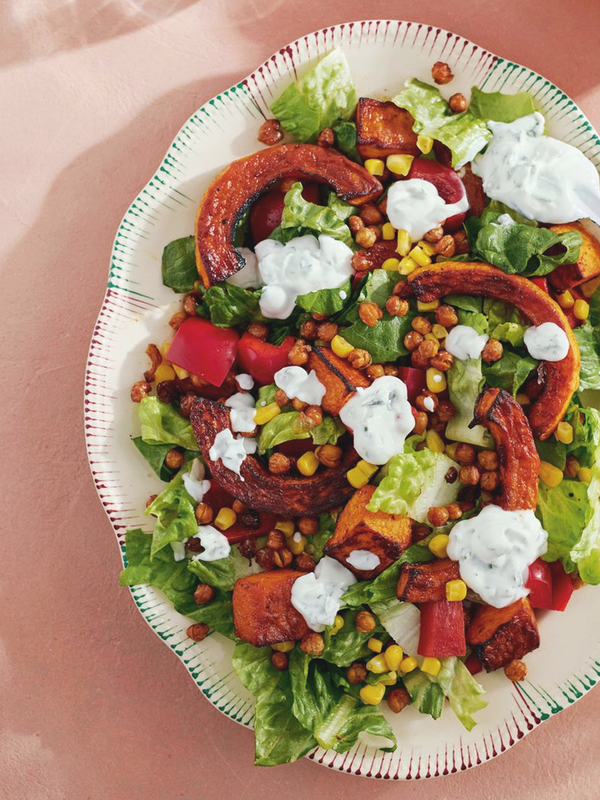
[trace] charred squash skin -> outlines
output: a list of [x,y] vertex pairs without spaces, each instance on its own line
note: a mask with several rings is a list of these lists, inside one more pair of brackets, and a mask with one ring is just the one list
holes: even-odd
[[550,282],[555,289],[561,293],[582,283],[591,280],[600,275],[600,243],[579,221],[565,224],[551,226],[550,230],[558,234],[575,231],[581,235],[582,239],[578,261],[574,264],[563,264],[556,268],[548,277]]
[[536,326],[546,322],[553,322],[566,333],[570,346],[568,354],[562,361],[554,362],[546,361],[541,363],[541,371],[545,378],[545,389],[530,410],[529,423],[535,436],[542,440],[547,439],[554,431],[566,412],[573,394],[579,386],[580,355],[578,346],[569,323],[559,306],[541,289],[527,279],[517,275],[509,275],[488,264],[468,262],[446,262],[416,270],[408,278],[417,300],[430,302],[452,293],[464,293],[491,297],[515,306]]
[[343,457],[339,467],[321,472],[309,477],[275,475],[268,472],[255,456],[247,455],[241,466],[239,475],[225,467],[220,460],[214,463],[208,455],[217,433],[230,428],[230,410],[222,403],[199,398],[194,404],[190,419],[199,448],[216,481],[232,495],[254,509],[291,517],[310,516],[318,515],[348,501],[355,490],[347,481],[346,472],[358,463],[359,457],[352,448]]
[[340,197],[353,205],[360,205],[376,198],[382,191],[382,184],[361,166],[348,159],[337,151],[307,144],[284,144],[259,151],[249,156],[233,162],[210,184],[201,201],[196,218],[195,235],[197,268],[206,288],[220,282],[241,270],[245,262],[233,245],[237,224],[255,200],[271,186],[282,179],[294,177],[330,185]]
[[395,153],[419,155],[420,151],[417,146],[417,136],[413,131],[414,120],[408,111],[400,108],[390,101],[381,101],[370,98],[360,98],[357,107],[356,115],[357,149],[363,159],[372,158],[386,158],[387,155]]
[[528,598],[523,598],[508,606],[500,609],[489,606],[482,606],[478,608],[467,630],[467,643],[472,647],[487,672],[493,671],[507,665],[514,659],[520,659],[526,654],[539,647],[540,640],[536,618]]
[[520,406],[508,392],[494,387],[485,391],[480,395],[475,405],[474,422],[487,428],[494,439],[499,460],[499,469],[502,491],[494,500],[502,508],[509,511],[535,509],[537,502],[539,466],[540,460],[534,442],[529,423]]
[[324,410],[333,415],[337,416],[345,403],[358,387],[367,388],[371,383],[364,374],[350,366],[346,360],[340,358],[329,348],[313,346],[307,366],[309,370],[314,370],[319,380],[325,387],[326,391],[321,404]]

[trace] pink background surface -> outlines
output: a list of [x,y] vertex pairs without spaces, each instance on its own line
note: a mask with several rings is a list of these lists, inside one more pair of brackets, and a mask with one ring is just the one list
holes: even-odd
[[3,386],[1,401],[4,445],[0,601],[0,797],[15,800],[123,798],[303,798],[313,791],[332,800],[357,797],[464,798],[596,798],[600,796],[599,727],[600,691],[595,691],[497,760],[471,772],[424,784],[391,785],[333,773],[308,762],[267,770],[252,767],[252,735],[217,712],[203,698],[176,659],[143,622],[126,590],[118,587],[119,553],[90,479],[84,450],[82,411],[83,372],[89,337],[104,291],[113,234],[127,206],[152,173],[180,125],[204,100],[243,77],[281,45],[314,28],[351,19],[382,17],[415,19],[452,30],[491,50],[541,72],[568,92],[600,128],[600,17],[596,0],[486,0],[423,0],[419,3],[303,0],[301,14],[291,0],[108,0],[4,0],[0,7],[1,203]]

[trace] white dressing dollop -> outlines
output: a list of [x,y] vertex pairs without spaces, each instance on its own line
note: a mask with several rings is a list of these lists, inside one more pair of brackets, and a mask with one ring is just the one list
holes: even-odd
[[357,579],[350,571],[335,559],[325,556],[318,563],[314,572],[305,574],[294,581],[291,592],[291,604],[302,615],[311,631],[322,632],[326,626],[333,625],[340,606],[341,597],[349,587],[355,583]]
[[250,374],[245,373],[241,373],[237,375],[235,379],[240,390],[249,391],[254,387],[254,381]]
[[589,217],[598,222],[600,217],[600,181],[596,168],[578,149],[571,145],[544,134],[544,118],[539,112],[535,112],[510,123],[487,122],[493,136],[484,154],[477,156],[473,163],[473,172],[482,178],[484,191],[491,198],[502,202],[529,219],[547,223],[561,223]]
[[460,360],[466,360],[479,358],[489,338],[486,334],[478,334],[475,329],[467,325],[457,325],[450,330],[445,341],[445,347],[447,351],[456,358]]
[[237,252],[245,259],[245,266],[240,270],[227,278],[227,282],[242,288],[247,289],[252,288],[256,289],[262,286],[258,271],[258,261],[254,252],[247,248],[243,247],[238,247]]
[[467,520],[459,521],[451,531],[447,552],[449,557],[459,563],[461,577],[467,585],[491,606],[502,608],[527,595],[530,591],[525,587],[529,566],[547,550],[547,534],[532,510],[507,511],[496,505],[488,505],[477,515]]
[[205,561],[210,562],[219,560],[228,557],[231,551],[231,546],[225,535],[211,525],[203,525],[198,527],[198,533],[193,537],[200,540],[200,543],[205,550],[192,556],[192,561]]
[[448,218],[467,211],[470,206],[465,192],[460,200],[456,203],[448,204],[444,201],[433,184],[422,179],[414,179],[400,180],[393,182],[387,194],[387,214],[394,228],[406,230],[413,241],[421,239],[427,231],[439,226]]
[[182,541],[174,541],[170,543],[173,553],[173,557],[175,562],[179,562],[184,560],[186,556],[186,550],[185,545],[188,540],[186,539]]
[[341,420],[353,433],[355,450],[366,461],[372,464],[383,465],[395,454],[403,452],[404,443],[407,435],[413,430],[415,422],[407,396],[406,386],[401,379],[391,376],[378,377],[368,388],[358,388],[356,393],[343,406],[339,415]]
[[210,481],[204,480],[205,472],[204,464],[196,457],[193,461],[189,472],[183,474],[182,479],[186,490],[191,497],[198,503],[202,502],[204,495],[210,490]]
[[379,566],[381,562],[378,555],[367,550],[353,550],[346,559],[346,562],[356,569],[366,571],[375,569]]
[[346,244],[327,235],[321,235],[317,238],[309,234],[293,239],[285,244],[272,239],[263,240],[256,245],[256,255],[258,259],[258,270],[261,283],[265,287],[260,298],[260,310],[266,318],[286,319],[293,310],[298,295],[326,289],[341,288],[354,273],[351,263],[353,252]]
[[327,389],[318,378],[314,369],[307,373],[306,370],[299,366],[287,366],[275,373],[274,378],[275,385],[279,388],[286,394],[289,399],[297,399],[310,405],[320,405]]
[[209,451],[209,457],[214,463],[220,459],[226,468],[238,474],[244,480],[240,473],[241,465],[247,455],[256,452],[257,444],[255,438],[245,437],[234,437],[230,429],[225,429],[218,432]]
[[570,347],[568,338],[564,330],[554,323],[550,322],[545,322],[538,326],[531,327],[526,330],[524,336],[524,343],[527,350],[532,357],[536,359],[550,361],[559,361],[564,359],[568,354]]
[[231,427],[234,432],[240,432],[247,433],[251,432],[255,429],[256,425],[254,418],[256,411],[254,398],[249,393],[236,393],[228,398],[225,402],[226,406],[231,409],[230,414]]

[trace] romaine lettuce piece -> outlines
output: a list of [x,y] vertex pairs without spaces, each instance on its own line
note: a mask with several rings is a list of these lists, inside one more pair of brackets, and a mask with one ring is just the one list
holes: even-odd
[[342,423],[336,418],[325,416],[320,424],[310,431],[296,431],[295,425],[301,413],[296,411],[290,411],[279,414],[263,426],[260,431],[258,451],[261,455],[269,449],[288,441],[312,438],[313,442],[318,445],[329,444],[335,444],[339,438],[346,430]]
[[485,92],[476,86],[472,86],[470,104],[469,109],[474,116],[487,121],[490,120],[509,123],[524,116],[531,114],[536,110],[534,104],[532,96],[529,92],[522,92],[514,94],[506,94],[499,92]]
[[314,142],[323,128],[333,126],[336,121],[350,119],[356,107],[357,99],[355,87],[347,60],[342,50],[337,48],[330,52],[296,82],[291,84],[271,106],[271,110],[283,128],[299,142]]
[[206,290],[199,305],[199,314],[210,319],[214,325],[222,327],[230,327],[238,325],[245,325],[255,321],[263,320],[259,305],[261,290],[251,291],[225,281]]
[[418,646],[420,631],[420,611],[417,606],[410,603],[399,601],[396,597],[386,601],[370,604],[371,609],[376,615],[385,629],[394,641],[401,646],[407,655],[416,655]]
[[441,716],[444,706],[445,697],[441,686],[433,680],[431,676],[417,669],[403,677],[403,682],[406,689],[411,697],[412,703],[420,713],[432,716],[433,719],[437,719]]
[[576,327],[573,331],[579,347],[581,357],[580,378],[579,390],[592,389],[596,390],[600,389],[600,329],[593,327],[588,320],[584,325]]
[[189,464],[181,468],[180,472],[174,477],[166,488],[160,493],[146,510],[145,514],[156,516],[156,521],[152,541],[152,558],[169,543],[179,542],[196,535],[198,531],[198,524],[195,517],[195,503],[193,499],[188,493],[183,482],[183,475],[189,471]]
[[[446,437],[452,440],[471,444],[482,447],[493,447],[493,439],[487,430],[481,425],[470,427],[473,420],[475,403],[484,383],[481,358],[461,361],[456,358],[448,373],[448,388],[451,402],[457,411],[448,424],[446,430]],[[434,505],[447,504],[443,502]]]
[[354,247],[354,242],[350,229],[345,221],[352,212],[352,207],[337,197],[334,193],[330,194],[327,207],[306,201],[301,193],[303,188],[301,182],[295,182],[285,195],[283,212],[280,225],[271,233],[270,238],[287,244],[291,239],[308,234],[317,236],[324,234],[341,241],[349,247]]
[[470,110],[457,114],[453,113],[437,88],[416,79],[409,80],[405,87],[393,100],[396,105],[409,111],[415,120],[413,129],[416,133],[428,136],[445,144],[452,151],[452,165],[457,168],[472,160],[486,145],[491,140],[491,134],[485,121],[474,116]]
[[157,397],[144,397],[139,404],[137,410],[138,417],[141,424],[141,434],[143,441],[147,444],[166,444],[177,445],[188,450],[199,450],[190,422],[181,417],[176,410],[169,405],[160,401]]
[[448,470],[453,467],[458,470],[458,465],[446,455],[426,449],[416,451],[413,446],[419,441],[419,437],[411,437],[405,444],[405,452],[392,457],[383,470],[384,475],[367,507],[371,511],[383,511],[387,513],[407,515],[419,522],[424,522],[427,517],[427,512],[432,505],[447,505],[456,499],[461,484],[457,481],[449,484],[445,479]]

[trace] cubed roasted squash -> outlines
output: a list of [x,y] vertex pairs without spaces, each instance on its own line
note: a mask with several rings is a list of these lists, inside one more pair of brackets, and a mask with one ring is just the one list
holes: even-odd
[[246,262],[234,245],[236,229],[244,214],[256,199],[275,183],[285,178],[297,178],[330,185],[341,198],[356,206],[374,199],[383,191],[380,182],[362,167],[334,150],[307,144],[284,144],[259,151],[249,156],[235,161],[225,168],[209,186],[200,202],[195,227],[197,268],[204,285],[208,287],[224,280],[243,268]]
[[587,229],[584,225],[578,222],[572,222],[567,224],[555,225],[549,228],[554,232],[559,234],[576,231],[582,236],[582,243],[577,263],[560,265],[548,277],[554,289],[561,293],[584,282],[591,280],[600,275],[600,243]]
[[519,275],[505,273],[501,270],[488,264],[475,262],[445,262],[417,269],[408,278],[417,299],[423,302],[430,302],[454,293],[463,293],[492,297],[517,307],[535,326],[547,322],[553,322],[564,331],[569,342],[569,350],[565,358],[560,361],[542,361],[539,370],[545,380],[544,390],[530,408],[529,422],[535,436],[542,440],[547,439],[554,431],[566,413],[572,397],[579,384],[580,356],[578,345],[568,321],[558,304],[545,292],[529,280]]
[[384,102],[369,98],[360,98],[357,107],[356,115],[357,149],[363,159],[372,158],[384,158],[388,155],[398,153],[403,154],[418,155],[420,151],[417,146],[417,136],[413,131],[414,120],[408,111],[400,108],[390,101]]
[[326,391],[321,404],[324,410],[333,415],[338,415],[341,409],[345,403],[358,387],[366,388],[371,384],[364,374],[350,366],[347,361],[337,356],[331,349],[326,347],[314,346],[309,356],[307,369],[314,370],[319,380],[325,386]]
[[291,592],[294,581],[305,573],[285,569],[258,573],[247,577],[238,579],[234,586],[232,598],[232,603],[235,631],[237,637],[257,647],[301,639],[308,631],[308,627],[304,619],[291,603]]
[[[324,552],[339,561],[361,578],[370,579],[379,574],[397,560],[411,542],[411,523],[409,518],[399,515],[388,514],[380,511],[372,512],[366,508],[372,497],[376,486],[366,485],[354,494],[338,517],[334,533],[325,546]],[[356,568],[346,560],[355,551],[367,551],[376,555],[379,559],[379,563],[374,569],[364,570]]]
[[425,563],[402,564],[396,593],[399,600],[413,603],[432,602],[446,599],[446,583],[452,580],[460,579],[459,563],[448,558],[444,558]]
[[473,648],[484,667],[488,672],[504,667],[514,659],[519,659],[539,646],[539,633],[536,619],[529,600],[523,598],[501,609],[486,605],[478,608],[467,630],[467,643]]
[[190,419],[200,451],[216,482],[233,496],[253,509],[280,515],[285,511],[286,518],[317,515],[345,503],[354,491],[346,477],[346,472],[358,463],[359,457],[351,447],[344,454],[338,467],[320,471],[309,477],[294,474],[286,475],[276,475],[269,472],[255,456],[247,454],[240,467],[240,475],[224,466],[221,460],[212,461],[209,453],[218,432],[231,428],[230,409],[221,403],[205,399],[198,399],[193,407]]
[[519,403],[507,392],[501,389],[495,388],[484,391],[479,397],[475,406],[474,421],[488,429],[495,441],[499,462],[499,470],[501,489],[495,500],[505,510],[523,510],[536,508],[538,491],[538,478],[540,461],[528,421]]

